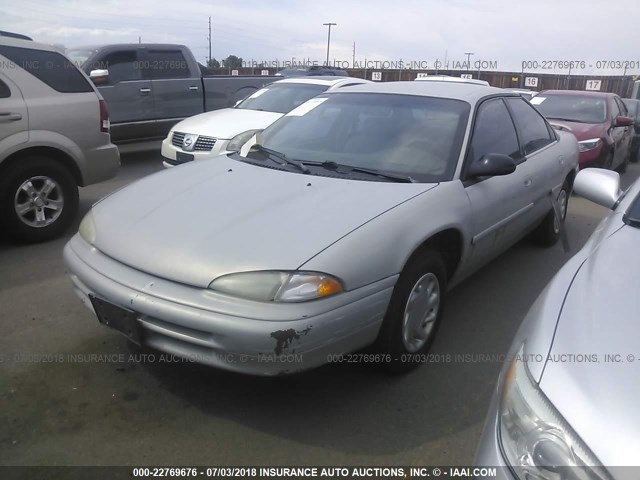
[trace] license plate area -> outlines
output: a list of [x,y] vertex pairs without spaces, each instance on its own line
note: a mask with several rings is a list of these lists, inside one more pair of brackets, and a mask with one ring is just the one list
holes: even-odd
[[176,162],[180,164],[183,163],[189,162],[194,160],[194,156],[195,155],[182,152],[176,152]]
[[122,333],[130,340],[138,345],[142,345],[143,335],[143,329],[138,319],[138,314],[133,311],[112,304],[89,293],[89,297],[97,316],[99,322]]

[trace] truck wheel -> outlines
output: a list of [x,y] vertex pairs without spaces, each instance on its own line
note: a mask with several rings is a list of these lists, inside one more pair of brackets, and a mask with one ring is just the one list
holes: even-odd
[[432,251],[427,251],[407,265],[401,274],[395,287],[376,344],[376,350],[390,356],[390,361],[383,364],[389,371],[399,373],[408,372],[422,363],[424,354],[430,349],[442,316],[447,282],[446,267],[440,255]]
[[536,244],[545,247],[553,246],[557,242],[560,237],[561,224],[565,221],[568,208],[568,204],[571,190],[568,182],[566,180],[557,198],[561,214],[561,219],[557,219],[553,207],[549,212],[541,224],[533,231],[533,239]]
[[23,157],[8,169],[0,181],[0,221],[9,237],[19,242],[30,243],[46,241],[60,236],[73,221],[78,208],[78,190],[73,177],[64,167],[44,157],[38,156]]

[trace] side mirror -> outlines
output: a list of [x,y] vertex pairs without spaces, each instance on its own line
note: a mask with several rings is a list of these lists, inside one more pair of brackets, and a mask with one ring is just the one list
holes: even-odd
[[573,188],[575,193],[595,203],[605,207],[611,209],[615,206],[622,193],[620,189],[620,178],[619,173],[609,170],[594,168],[582,170],[576,175]]
[[108,69],[97,69],[95,70],[91,70],[89,76],[95,85],[103,85],[109,82],[109,73]]
[[498,176],[507,175],[513,173],[516,169],[516,163],[511,157],[503,154],[498,154],[492,153],[484,156],[478,161],[471,164],[467,173],[470,178]]
[[626,127],[634,125],[634,119],[630,117],[622,116],[617,116],[614,122],[614,127]]

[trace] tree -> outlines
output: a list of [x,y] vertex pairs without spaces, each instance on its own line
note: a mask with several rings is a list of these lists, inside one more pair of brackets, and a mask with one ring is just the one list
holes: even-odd
[[243,62],[242,58],[240,58],[234,55],[230,55],[225,59],[224,58],[223,63],[224,67],[229,68],[235,68],[233,69],[242,68],[243,66]]
[[214,58],[211,58],[207,63],[207,67],[210,68],[218,68],[221,66],[219,61]]

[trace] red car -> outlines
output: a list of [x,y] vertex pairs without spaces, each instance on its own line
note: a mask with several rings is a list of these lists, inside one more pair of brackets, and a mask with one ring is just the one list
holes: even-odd
[[624,104],[618,96],[612,93],[581,91],[546,90],[540,93],[530,101],[545,116],[554,127],[573,133],[577,139],[580,151],[579,160],[580,168],[589,167],[597,167],[615,169],[622,173],[626,170],[630,158],[634,119],[630,117]]

